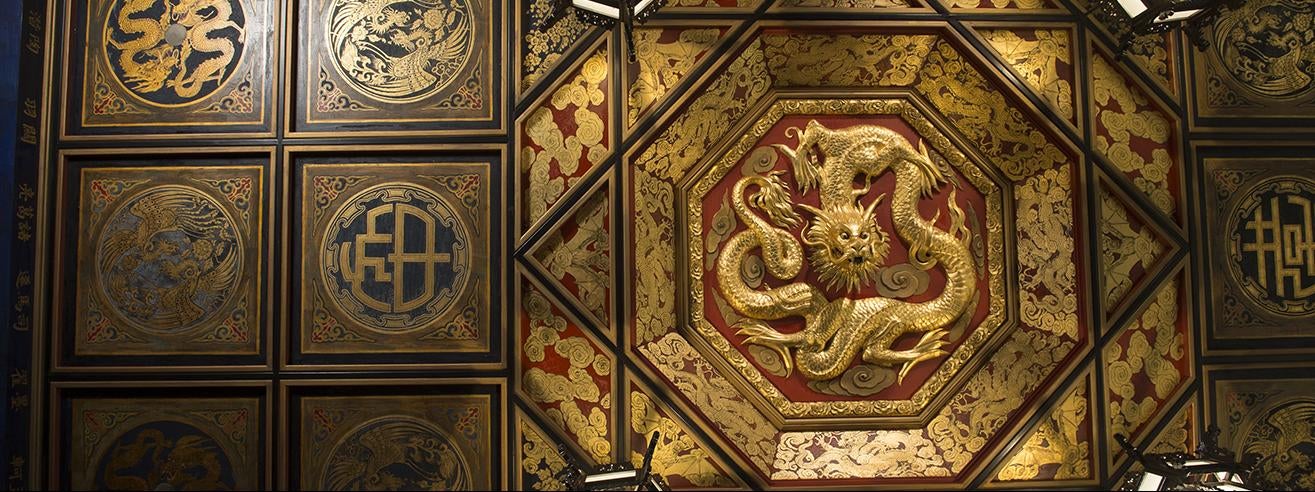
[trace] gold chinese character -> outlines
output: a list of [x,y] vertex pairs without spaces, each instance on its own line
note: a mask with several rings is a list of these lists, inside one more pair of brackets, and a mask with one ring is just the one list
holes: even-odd
[[[366,232],[355,237],[354,242],[343,242],[339,252],[344,278],[351,286],[351,290],[356,299],[375,310],[390,313],[404,313],[423,305],[431,300],[436,293],[434,283],[436,272],[435,266],[440,263],[452,263],[451,254],[434,252],[436,222],[424,209],[412,205],[388,203],[371,209],[366,214]],[[403,271],[407,264],[420,264],[424,270],[423,290],[412,299],[405,299]],[[412,217],[424,224],[424,249],[418,252],[406,252],[406,217]],[[391,283],[392,291],[391,302],[375,298],[365,291],[366,269],[373,269],[372,282]],[[371,244],[391,244],[392,252],[383,257],[368,256],[366,249]],[[392,234],[376,232],[378,224],[389,214],[393,220]]]

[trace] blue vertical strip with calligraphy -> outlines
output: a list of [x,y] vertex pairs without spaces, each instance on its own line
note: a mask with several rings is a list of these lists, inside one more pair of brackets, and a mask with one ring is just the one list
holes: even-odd
[[[13,193],[15,150],[18,107],[18,68],[21,39],[19,24],[22,16],[5,16],[0,19],[0,157],[0,205],[0,210],[14,210]],[[11,279],[10,258],[12,235],[12,221],[5,217],[0,219],[0,251],[0,279]],[[12,371],[11,354],[17,350],[10,343],[9,327],[10,309],[8,300],[0,314],[0,327],[5,327],[0,333],[0,347],[4,347],[0,357],[7,374]],[[0,428],[9,429],[10,415],[9,382],[7,377],[0,377],[0,390],[6,394],[5,412],[0,412]],[[12,300],[10,282],[0,283],[0,299]],[[13,440],[11,435],[6,434],[5,439],[0,444],[0,456],[11,456],[7,448]],[[17,10],[19,0],[3,0],[0,7],[11,12]]]
[[7,178],[8,186],[0,189],[0,202],[6,205],[1,213],[12,214],[0,221],[10,225],[0,231],[0,270],[5,280],[0,292],[9,302],[0,318],[3,322],[4,374],[1,378],[6,397],[3,425],[5,438],[0,441],[0,454],[8,464],[5,485],[9,490],[26,490],[36,485],[28,472],[35,457],[29,455],[32,433],[32,385],[40,383],[33,378],[33,329],[37,315],[34,311],[36,266],[35,245],[37,231],[38,177],[40,170],[41,115],[47,2],[39,0],[2,0],[5,11],[23,14],[3,16],[0,22],[0,72],[3,106],[0,111],[0,150],[4,164],[0,171]]

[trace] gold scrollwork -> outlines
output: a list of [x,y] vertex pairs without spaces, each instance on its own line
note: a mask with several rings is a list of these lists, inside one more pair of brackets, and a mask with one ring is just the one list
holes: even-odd
[[1084,432],[1083,426],[1088,423],[1089,398],[1086,384],[1079,384],[1051,413],[1047,418],[1040,421],[1021,449],[1001,468],[996,477],[997,481],[1063,480],[1086,479],[1092,476],[1089,429]]
[[106,61],[117,79],[134,97],[151,106],[169,107],[186,105],[206,97],[223,86],[239,65],[245,48],[246,34],[244,7],[240,0],[127,0],[115,4],[106,15],[104,33]]
[[933,35],[870,35],[771,34],[761,37],[767,64],[777,86],[857,86],[880,87],[907,86],[915,80],[937,38]]
[[700,96],[689,104],[677,119],[660,134],[635,161],[640,167],[659,177],[672,180],[679,178],[705,154],[708,148],[729,130],[728,121],[734,121],[745,114],[750,106],[764,95],[771,84],[760,41],[754,41],[726,67],[724,73],[699,92]]
[[861,9],[892,8],[908,7],[912,6],[908,0],[785,0],[778,5],[783,7],[806,8],[838,8]]
[[1308,398],[1291,398],[1277,401],[1250,416],[1239,435],[1240,449],[1236,450],[1240,455],[1253,454],[1261,457],[1255,468],[1258,481],[1264,483],[1269,487],[1292,486],[1296,489],[1315,489],[1315,400]]
[[914,87],[928,98],[929,102],[952,120],[963,134],[1002,171],[1012,180],[1017,181],[1068,162],[1068,156],[1023,115],[1021,111],[1009,104],[1003,93],[991,87],[983,76],[947,41],[941,40],[935,45],[924,66]]
[[545,240],[536,257],[556,279],[571,279],[571,284],[568,288],[584,306],[604,324],[608,321],[611,275],[610,235],[608,231],[609,203],[606,193],[598,193],[586,201],[570,220],[575,229],[568,237],[561,229]]
[[1171,67],[1170,52],[1171,42],[1168,34],[1163,33],[1138,36],[1126,51],[1128,56],[1147,71],[1155,82],[1172,93],[1177,91],[1173,81],[1173,74]]
[[567,321],[554,313],[549,300],[536,290],[525,292],[523,304],[524,314],[529,317],[530,331],[523,343],[523,353],[532,365],[543,362],[550,346],[556,355],[569,363],[565,375],[549,372],[537,365],[524,370],[522,386],[531,400],[545,407],[548,418],[574,437],[579,444],[595,462],[603,463],[611,461],[612,446],[609,437],[609,412],[612,406],[611,395],[601,388],[597,379],[608,380],[612,375],[612,361],[583,336],[562,337],[567,330]]
[[[1178,366],[1186,356],[1187,342],[1185,334],[1179,331],[1178,280],[1173,280],[1163,285],[1152,302],[1135,322],[1128,327],[1127,331],[1103,350],[1105,365],[1105,380],[1110,396],[1107,431],[1111,435],[1137,436],[1164,403],[1181,384],[1185,376]],[[1133,378],[1145,378],[1151,383],[1147,388],[1139,390]]]
[[1073,340],[1079,340],[1077,312],[1076,269],[1073,258],[1074,251],[1071,171],[1067,169],[1052,169],[1024,181],[1016,192],[1019,236],[1019,273],[1022,290],[1021,315],[1024,323]]
[[1039,9],[1054,8],[1052,4],[1045,0],[948,0],[948,4],[953,8],[974,9],[1008,9],[1031,10]]
[[1138,268],[1147,272],[1164,252],[1165,246],[1147,226],[1133,223],[1130,219],[1128,210],[1107,190],[1101,189],[1099,194],[1101,202],[1101,248],[1102,270],[1105,290],[1104,301],[1106,310],[1111,312],[1131,289],[1135,281],[1133,271]]
[[140,114],[144,114],[148,112],[134,104],[123,99],[108,83],[105,76],[99,68],[93,68],[93,98],[91,106],[91,113],[95,115]]
[[[521,164],[526,167],[527,185],[525,206],[529,220],[537,220],[588,170],[599,164],[608,154],[606,114],[607,80],[609,74],[607,49],[600,49],[584,61],[578,73],[554,92],[545,104],[530,110],[524,124],[523,131],[527,141],[520,148]],[[563,128],[557,121],[559,117],[568,118],[573,124]]]
[[93,242],[97,246],[95,256],[97,282],[106,306],[118,319],[150,334],[173,335],[190,332],[220,315],[235,296],[244,268],[245,244],[229,211],[207,194],[193,187],[180,185],[159,185],[135,195],[110,213]]
[[531,488],[537,491],[561,490],[564,486],[555,476],[567,465],[554,446],[526,421],[522,420],[519,425],[521,438],[520,449],[521,454],[520,458],[521,472],[536,479]]
[[570,47],[585,35],[590,26],[581,21],[573,12],[568,13],[545,30],[537,27],[545,22],[553,13],[553,0],[530,0],[525,16],[527,26],[524,38],[524,52],[521,57],[522,70],[519,89],[525,90],[530,88],[552,69]]
[[[1170,150],[1173,131],[1164,113],[1154,107],[1140,90],[1131,85],[1102,54],[1092,57],[1093,92],[1097,130],[1093,140],[1094,147],[1104,155],[1120,170],[1132,179],[1135,186],[1147,195],[1157,208],[1167,213],[1173,213],[1177,207],[1170,186],[1170,175],[1175,165]],[[1133,135],[1151,143],[1149,152],[1132,148]]]
[[778,452],[775,440],[778,434],[774,426],[763,417],[754,406],[739,394],[732,383],[721,375],[699,352],[677,333],[667,333],[659,339],[641,346],[639,351],[648,359],[658,364],[657,370],[670,381],[680,381],[675,387],[698,408],[707,413],[711,422],[721,430],[734,445],[746,454],[752,464],[764,473],[770,470],[773,458]]
[[225,95],[209,105],[198,110],[199,113],[231,113],[240,114],[251,113],[254,109],[254,94],[252,73],[249,69],[246,74],[236,86]]
[[1283,100],[1299,99],[1315,86],[1315,63],[1310,54],[1315,48],[1315,35],[1312,29],[1312,19],[1315,14],[1315,3],[1308,0],[1276,0],[1269,2],[1253,2],[1220,16],[1214,25],[1215,41],[1212,47],[1215,55],[1224,65],[1232,80],[1261,97]]
[[721,28],[696,28],[680,29],[675,40],[662,41],[672,29],[643,28],[633,31],[637,62],[635,79],[630,88],[627,100],[628,106],[628,125],[633,126],[641,113],[668,93],[701,59],[703,55],[713,48],[721,37]]
[[470,0],[334,0],[327,8],[324,25],[333,65],[349,84],[370,99],[385,103],[406,103],[422,100],[442,90],[452,83],[467,64],[475,48],[474,20]]
[[[750,148],[785,114],[824,114],[847,115],[897,114],[923,137],[925,143],[965,177],[974,188],[981,191],[987,205],[987,228],[985,232],[989,253],[990,282],[987,286],[991,305],[990,313],[953,353],[947,357],[929,379],[917,390],[912,398],[901,400],[868,400],[813,402],[796,402],[789,399],[772,383],[766,380],[759,370],[703,317],[701,309],[692,309],[693,325],[714,350],[742,375],[752,387],[759,388],[769,404],[787,417],[828,417],[844,415],[909,415],[918,412],[941,387],[973,356],[978,345],[985,342],[1001,322],[999,306],[1003,306],[1001,271],[1003,246],[999,189],[922,115],[906,101],[882,99],[864,100],[779,100],[720,158],[712,169],[704,173],[691,190],[686,221],[690,229],[689,260],[692,265],[703,264],[704,247],[701,228],[703,212],[701,197],[710,191],[742,157],[750,154]],[[738,260],[744,256],[743,245],[733,246],[733,238],[719,253],[717,272],[725,299],[738,313],[748,317],[739,321],[741,327],[746,329],[743,333],[752,336],[744,343],[764,345],[777,351],[787,374],[797,357],[800,369],[810,380],[825,380],[841,376],[856,353],[846,352],[851,358],[832,359],[836,354],[824,351],[817,353],[819,364],[826,360],[827,370],[805,366],[814,355],[805,345],[791,346],[802,352],[793,355],[783,350],[790,343],[809,343],[805,337],[814,336],[819,345],[861,349],[864,336],[850,337],[859,333],[841,328],[847,315],[836,315],[835,322],[816,335],[810,335],[812,327],[788,336],[778,336],[760,328],[763,315],[780,316],[788,311],[789,302],[771,309],[769,301],[762,307],[767,310],[778,309],[770,313],[756,308],[746,311],[744,301],[764,296],[750,292],[750,297],[740,296],[739,301],[731,298],[737,295],[725,289],[732,283],[741,283]],[[811,170],[800,163],[816,162],[812,154],[804,154],[804,150],[821,139],[832,138],[831,146],[845,138],[830,136],[826,129],[815,123],[801,133],[801,142],[808,144],[786,153],[796,159],[795,178],[800,183],[812,183],[809,188],[821,186],[822,193],[844,194],[841,184],[828,188],[827,183],[840,183],[836,177],[822,178],[825,173],[845,174],[844,163],[828,170]],[[764,246],[762,259],[777,278],[787,271],[772,263],[788,257],[803,264],[802,250],[797,252],[798,257],[784,249],[769,244]],[[702,306],[706,298],[701,268],[690,271],[692,305]],[[844,298],[834,301],[836,309],[873,314],[872,319],[881,319],[874,314],[880,310],[869,312],[858,306],[865,302]],[[937,347],[928,346],[915,350],[912,358],[898,361],[905,368],[910,367],[909,361],[919,362],[921,357],[934,357],[947,354],[936,352]],[[939,262],[951,260],[915,252],[920,248],[916,243],[910,260],[927,268]],[[781,214],[788,210],[774,200],[759,196],[755,201],[770,210],[770,214]],[[789,295],[795,288],[806,292],[810,287],[793,286],[767,291],[766,296]],[[864,352],[864,360],[875,363],[889,359],[868,358],[870,353],[889,346],[880,341],[878,346]],[[823,199],[823,208],[828,210],[846,200],[838,196]],[[741,184],[755,180],[767,183],[770,179],[755,175],[742,178]],[[932,329],[924,333],[926,343],[943,334]],[[965,263],[967,273],[976,281],[977,267]],[[964,287],[948,284],[945,292],[961,294],[958,290]],[[916,183],[908,188],[920,193],[927,188]],[[882,300],[883,305],[908,305],[900,301]],[[754,215],[741,217],[741,221],[764,220]],[[974,257],[964,249],[963,256],[970,264]],[[820,345],[833,336],[839,341],[828,345]],[[768,184],[758,194],[772,193]],[[960,317],[951,315],[947,328]],[[970,289],[974,294],[966,297],[977,299],[975,287]],[[821,315],[813,320],[826,320],[828,315]],[[910,176],[904,176],[903,181],[917,180]],[[835,155],[839,150],[832,149],[827,155]],[[958,223],[963,227],[963,218],[961,212]],[[868,319],[865,314],[851,319]],[[772,237],[787,235],[782,233],[771,233]],[[939,165],[931,164],[940,174]],[[853,183],[852,175],[845,183]],[[780,344],[772,337],[782,338]],[[897,331],[893,325],[886,328]],[[827,199],[836,202],[829,205]],[[768,239],[773,243],[779,239]]]
[[315,111],[322,113],[344,111],[377,111],[378,108],[357,101],[340,88],[323,67],[319,67],[317,78],[318,82],[316,86],[317,92]]

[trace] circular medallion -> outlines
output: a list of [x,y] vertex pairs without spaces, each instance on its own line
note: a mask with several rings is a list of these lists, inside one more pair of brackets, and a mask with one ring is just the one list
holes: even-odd
[[388,103],[414,102],[432,95],[450,84],[466,63],[474,47],[474,34],[472,26],[472,10],[467,0],[335,0],[328,15],[327,34],[333,65],[351,85],[369,97]]
[[1230,234],[1229,266],[1234,280],[1251,301],[1276,314],[1292,317],[1315,314],[1315,201],[1315,183],[1297,176],[1280,176],[1263,181],[1252,188],[1239,202],[1230,214],[1227,229]]
[[1315,487],[1315,401],[1304,399],[1295,399],[1277,404],[1253,420],[1238,436],[1242,436],[1239,445],[1234,450],[1240,458],[1253,454],[1259,458],[1253,469],[1252,479],[1272,487],[1282,485],[1290,486],[1294,490],[1309,490]]
[[128,322],[149,333],[171,335],[185,333],[213,319],[234,295],[243,271],[243,246],[235,223],[226,210],[208,195],[192,187],[175,185],[153,187],[122,202],[109,215],[93,242],[96,246],[96,271],[101,292],[111,310]]
[[105,20],[104,39],[106,60],[114,76],[130,94],[151,105],[169,107],[183,106],[207,97],[224,85],[240,63],[246,38],[244,10],[239,0],[119,0],[112,5]]
[[423,328],[449,310],[469,279],[470,259],[468,227],[456,217],[447,201],[427,189],[409,183],[386,183],[368,188],[347,200],[330,222],[320,250],[323,279],[332,303],[349,316],[369,329],[386,333],[406,332]]
[[1311,14],[1315,12],[1315,2],[1289,0],[1274,0],[1266,2],[1251,2],[1237,11],[1221,17],[1216,24],[1214,50],[1234,80],[1250,90],[1263,96],[1282,99],[1296,98],[1308,92],[1315,77],[1315,59],[1311,55],[1315,50],[1315,32],[1310,25]]
[[173,421],[154,421],[136,427],[123,434],[107,447],[96,468],[96,490],[233,490],[236,486],[233,468],[229,457],[215,439],[203,431],[189,424]]
[[326,490],[464,490],[470,487],[470,471],[466,459],[446,433],[429,423],[409,416],[391,415],[369,421],[348,432],[333,448],[325,465],[320,486]]

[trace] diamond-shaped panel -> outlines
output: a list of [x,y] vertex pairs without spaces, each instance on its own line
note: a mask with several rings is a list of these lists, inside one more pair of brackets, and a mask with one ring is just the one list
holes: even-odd
[[[1107,402],[1106,427],[1108,442],[1113,443],[1113,434],[1122,434],[1134,442],[1140,442],[1169,404],[1192,379],[1189,319],[1181,303],[1184,281],[1176,275],[1161,285],[1136,319],[1132,321],[1101,350],[1104,367],[1105,397]],[[1120,450],[1112,456],[1121,458],[1125,455]]]
[[1145,193],[1159,210],[1172,216],[1178,212],[1179,195],[1178,190],[1180,157],[1174,120],[1145,94],[1142,89],[1122,74],[1120,69],[1098,50],[1093,50],[1090,58],[1091,62],[1093,109],[1093,147],[1101,153],[1140,190]]
[[518,123],[517,145],[522,199],[520,216],[521,230],[526,230],[545,215],[582,177],[605,160],[611,150],[611,110],[612,80],[606,43],[600,43],[563,80],[526,111]]
[[611,251],[611,205],[610,178],[599,181],[594,189],[571,214],[557,224],[555,229],[536,246],[532,255],[561,289],[571,295],[600,329],[610,327],[612,271],[613,267]]
[[612,399],[616,362],[610,351],[572,320],[539,285],[522,275],[521,283],[517,345],[517,362],[522,396],[538,410],[544,419],[557,427],[593,463],[607,463],[615,459],[612,438],[615,424]]

